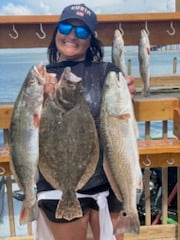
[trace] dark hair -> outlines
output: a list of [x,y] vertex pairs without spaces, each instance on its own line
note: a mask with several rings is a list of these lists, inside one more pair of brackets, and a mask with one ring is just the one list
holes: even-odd
[[[87,50],[86,56],[86,60],[99,62],[103,59],[104,53],[103,46],[102,42],[93,35],[91,35],[90,47]],[[52,63],[56,63],[58,62],[60,58],[60,54],[56,46],[55,39],[58,30],[58,26],[56,26],[56,27],[53,34],[51,41],[48,47],[47,53],[49,62],[50,64]]]

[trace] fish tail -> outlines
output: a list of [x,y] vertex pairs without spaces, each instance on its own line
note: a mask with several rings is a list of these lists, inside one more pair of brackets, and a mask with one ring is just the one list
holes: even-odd
[[147,97],[150,96],[150,87],[144,87],[144,88],[141,93],[141,96]]
[[139,234],[140,230],[140,225],[138,215],[137,213],[132,213],[134,214],[127,215],[123,214],[119,215],[118,220],[117,218],[117,222],[114,228],[114,233],[115,235],[121,233],[128,233]]
[[56,213],[55,217],[58,218],[63,218],[69,221],[73,219],[78,218],[83,216],[81,207],[78,199],[68,200],[68,201],[62,198],[63,199],[59,201],[56,209]]
[[144,91],[144,96],[146,97],[150,96],[150,89],[149,88]]
[[32,222],[33,220],[37,220],[39,216],[39,212],[37,202],[36,200],[35,203],[33,206],[28,206],[27,201],[26,203],[26,199],[23,203],[20,214],[20,225],[27,224],[28,222]]

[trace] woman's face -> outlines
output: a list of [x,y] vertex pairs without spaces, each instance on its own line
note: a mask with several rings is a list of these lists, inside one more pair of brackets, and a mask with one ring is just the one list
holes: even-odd
[[[73,28],[71,32],[67,35],[61,34],[58,30],[57,32],[55,40],[57,49],[60,53],[60,61],[70,60],[79,61],[84,60],[86,56],[86,52],[90,45],[91,35],[92,34],[89,35],[87,39],[79,39],[75,34],[75,29]],[[70,23],[76,26],[86,26],[81,21],[77,20],[72,20],[67,22]]]

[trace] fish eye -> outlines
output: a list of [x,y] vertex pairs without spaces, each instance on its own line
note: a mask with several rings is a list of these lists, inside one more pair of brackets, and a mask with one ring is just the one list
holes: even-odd
[[30,85],[33,85],[35,82],[34,78],[33,80],[32,78],[29,82]]
[[127,214],[124,210],[122,213],[122,216],[126,217],[127,215]]

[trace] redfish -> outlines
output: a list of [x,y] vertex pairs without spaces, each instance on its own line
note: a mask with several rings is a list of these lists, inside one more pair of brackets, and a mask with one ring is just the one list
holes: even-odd
[[140,226],[137,209],[136,198],[136,191],[137,189],[142,191],[143,185],[142,178],[142,174],[139,162],[139,156],[137,142],[137,137],[138,133],[136,120],[135,120],[131,97],[127,86],[127,82],[121,73],[111,72],[106,77],[103,89],[100,113],[100,132],[103,143],[105,156],[104,161],[104,167],[106,175],[117,198],[123,202],[123,209],[120,211],[117,223],[113,233],[139,233]]
[[10,126],[9,142],[11,155],[10,164],[11,170],[16,182],[17,182],[20,189],[24,192],[25,196],[20,214],[20,224],[24,224],[32,221],[38,219],[38,209],[37,205],[36,196],[35,186],[37,178],[37,167],[39,156],[39,128],[41,111],[43,103],[44,87],[46,80],[46,71],[43,65],[39,65],[41,66],[31,68],[27,75],[18,95],[14,105]]

